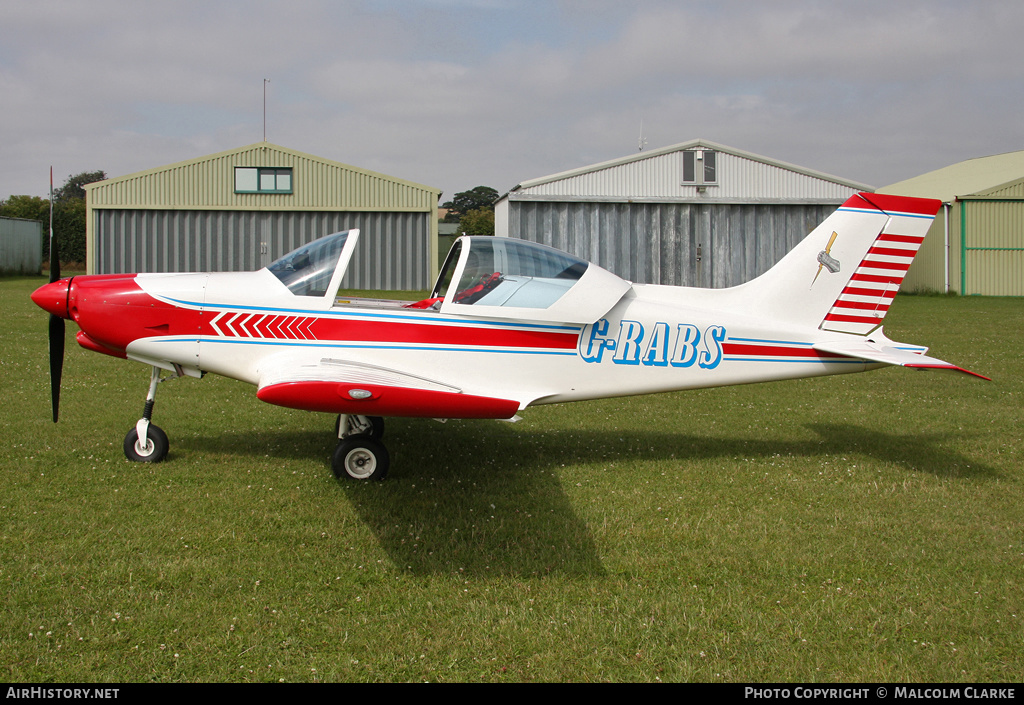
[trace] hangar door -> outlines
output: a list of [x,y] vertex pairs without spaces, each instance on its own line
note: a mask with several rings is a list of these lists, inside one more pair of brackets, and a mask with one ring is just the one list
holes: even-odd
[[96,209],[96,273],[243,271],[257,270],[299,246],[331,233],[354,228],[361,229],[361,239],[342,285],[346,288],[404,290],[421,290],[430,288],[429,245],[430,229],[429,214],[412,212],[329,212],[136,210]]
[[1014,296],[1024,296],[1024,199],[973,199],[963,198],[960,202],[961,254],[961,295]]
[[718,288],[738,285],[767,271],[839,206],[832,204],[784,204],[567,202],[525,201],[510,202],[509,232],[511,236],[552,246],[593,262],[626,280],[641,283]]

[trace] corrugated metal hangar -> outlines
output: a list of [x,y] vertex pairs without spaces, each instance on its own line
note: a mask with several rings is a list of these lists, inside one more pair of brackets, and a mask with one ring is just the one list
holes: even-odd
[[878,189],[880,193],[935,198],[944,202],[903,284],[902,291],[953,291],[965,295],[1024,296],[1024,150],[969,160]]
[[17,218],[0,217],[0,274],[38,274],[41,268],[42,254],[42,225],[40,221]]
[[628,280],[636,282],[718,288],[736,285],[764,273],[850,196],[871,187],[703,140],[695,140],[521,183],[498,201],[495,208],[496,234],[545,243],[590,260]]
[[437,274],[437,206],[440,190],[262,142],[240,148],[87,185],[87,272],[91,273],[219,271],[257,270],[301,245],[328,234],[357,227],[361,232],[360,242],[342,287],[365,289],[420,290],[429,288]]

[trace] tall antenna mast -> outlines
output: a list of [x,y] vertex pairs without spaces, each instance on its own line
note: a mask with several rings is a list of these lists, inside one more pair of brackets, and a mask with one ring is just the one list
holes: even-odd
[[266,136],[266,87],[270,80],[271,79],[265,78],[263,80],[263,141],[266,142],[267,141]]
[[643,151],[643,150],[647,143],[647,139],[643,135],[643,121],[641,120],[640,130],[640,134],[638,142],[639,151]]

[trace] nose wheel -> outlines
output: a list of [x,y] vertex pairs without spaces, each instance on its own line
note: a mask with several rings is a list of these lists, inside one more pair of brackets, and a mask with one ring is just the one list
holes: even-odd
[[123,448],[126,458],[134,462],[144,462],[153,463],[160,462],[166,458],[169,448],[169,443],[166,433],[159,427],[151,423],[157,385],[161,382],[182,376],[181,368],[176,368],[177,372],[175,376],[162,379],[160,368],[153,366],[151,374],[151,379],[143,414],[134,427],[125,437]]
[[165,432],[158,426],[149,423],[146,433],[145,441],[140,440],[139,432],[134,428],[128,433],[124,441],[124,452],[127,458],[135,462],[161,462],[166,456],[169,449],[169,442]]

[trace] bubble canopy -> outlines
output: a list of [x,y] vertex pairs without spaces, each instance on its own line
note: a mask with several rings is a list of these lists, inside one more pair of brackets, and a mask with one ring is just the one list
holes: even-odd
[[523,240],[485,236],[474,236],[457,239],[447,258],[431,296],[444,298],[440,308],[442,312],[468,315],[577,323],[592,323],[606,313],[630,287],[629,283],[595,265],[553,248]]

